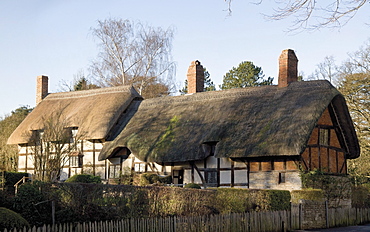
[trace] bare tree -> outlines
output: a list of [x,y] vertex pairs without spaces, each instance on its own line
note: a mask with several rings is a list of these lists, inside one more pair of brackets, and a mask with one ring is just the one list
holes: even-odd
[[332,56],[326,56],[324,59],[324,61],[318,64],[316,69],[313,74],[312,74],[307,78],[310,80],[327,80],[331,82],[335,80],[336,79],[338,67],[336,66],[334,57]]
[[82,132],[77,133],[77,128],[67,126],[67,121],[63,118],[62,113],[55,113],[52,117],[43,119],[43,129],[35,131],[32,131],[31,140],[29,144],[32,155],[34,170],[34,178],[41,181],[50,182],[54,182],[58,180],[61,175],[62,168],[65,166],[69,159],[72,152],[79,152],[80,147],[79,144],[81,142]]
[[349,58],[342,66],[339,73],[339,77],[337,87],[344,96],[345,98],[355,126],[361,149],[361,155],[359,159],[351,160],[348,163],[349,172],[355,177],[357,183],[361,183],[365,178],[366,182],[370,177],[370,39],[358,51],[349,54]]
[[[368,0],[351,0],[345,1],[333,0],[328,2],[311,0],[297,0],[289,1],[275,0],[275,3],[280,6],[275,11],[275,13],[266,17],[275,20],[279,20],[294,16],[295,18],[293,25],[292,30],[301,29],[316,29],[327,26],[341,26],[345,24],[356,15],[357,11],[370,1]],[[231,13],[231,4],[232,0],[223,0],[228,3],[229,11]],[[256,4],[261,4],[263,0],[258,0]]]
[[91,65],[91,75],[97,79],[101,86],[113,86],[125,84],[131,84],[135,86],[140,94],[144,95],[148,89],[152,91],[151,85],[163,85],[168,88],[166,92],[172,91],[173,85],[173,76],[175,69],[175,65],[172,61],[171,54],[172,42],[174,30],[171,27],[166,30],[146,25],[139,22],[135,23],[129,20],[115,19],[109,19],[102,21],[98,21],[98,27],[92,29],[92,33],[99,41],[100,52],[97,59]]

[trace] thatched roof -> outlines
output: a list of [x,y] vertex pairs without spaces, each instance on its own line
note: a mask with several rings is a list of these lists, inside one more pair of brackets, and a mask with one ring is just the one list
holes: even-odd
[[359,148],[355,132],[344,99],[336,89],[327,81],[292,82],[288,87],[280,88],[273,86],[254,87],[221,91],[206,92],[189,95],[148,99],[134,105],[128,109],[133,117],[124,121],[125,125],[121,133],[112,142],[107,142],[99,156],[99,161],[109,157],[121,148],[127,148],[141,160],[159,162],[180,162],[204,159],[207,153],[203,151],[202,144],[212,142],[217,142],[215,156],[235,158],[271,156],[291,156],[300,155],[304,150],[308,140],[318,120],[330,103],[337,112],[338,120],[346,134],[345,141],[349,158],[359,157]]
[[8,140],[8,144],[21,144],[28,143],[31,136],[30,131],[43,129],[45,119],[48,119],[56,115],[61,115],[62,120],[66,122],[66,127],[78,127],[79,131],[84,133],[83,137],[87,139],[105,139],[108,134],[122,113],[135,98],[142,98],[132,86],[120,86],[118,87],[105,88],[81,91],[56,93],[50,94],[41,102],[37,106],[25,119],[17,128],[13,133]]

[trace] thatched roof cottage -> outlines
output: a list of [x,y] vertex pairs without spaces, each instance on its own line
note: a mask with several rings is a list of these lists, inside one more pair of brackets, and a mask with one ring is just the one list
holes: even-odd
[[[360,151],[354,127],[343,96],[327,81],[298,81],[297,72],[298,61],[293,50],[284,50],[279,59],[279,82],[277,86],[265,86],[221,91],[203,92],[203,68],[199,61],[192,62],[188,72],[189,94],[181,96],[173,96],[143,100],[132,87],[118,87],[77,92],[50,94],[42,101],[9,138],[9,142],[27,146],[27,139],[21,136],[26,130],[37,130],[42,115],[51,114],[50,109],[58,111],[64,110],[66,116],[71,122],[70,126],[86,133],[86,151],[81,152],[88,162],[84,161],[80,168],[66,167],[68,175],[90,167],[96,175],[100,166],[100,175],[106,179],[119,177],[126,167],[130,170],[141,172],[149,171],[164,175],[171,175],[175,184],[198,183],[208,186],[236,186],[253,188],[294,189],[301,189],[300,170],[320,170],[329,174],[347,174],[346,160],[359,157]],[[18,168],[28,171],[22,162]],[[20,156],[32,155],[21,153]]]

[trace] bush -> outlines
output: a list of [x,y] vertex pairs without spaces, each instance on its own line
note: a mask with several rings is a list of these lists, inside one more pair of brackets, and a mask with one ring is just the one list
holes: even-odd
[[184,188],[188,188],[201,189],[201,186],[197,184],[193,183],[189,183],[185,185]]
[[[13,195],[11,195],[6,191],[0,191],[0,207],[11,208],[13,205]],[[14,194],[14,192],[11,193]]]
[[66,180],[65,182],[70,183],[101,183],[101,178],[100,176],[96,176],[85,174],[77,174],[79,175],[75,175]]
[[0,231],[7,229],[9,230],[15,228],[19,228],[29,227],[29,225],[27,221],[19,214],[11,210],[1,207],[0,208]]
[[5,172],[5,185],[13,187],[16,183],[24,177],[28,177],[29,176],[28,173],[20,172]]
[[216,190],[217,194],[216,195],[216,199],[215,206],[220,213],[240,213],[249,211],[253,208],[252,207],[249,197],[249,190],[230,188],[217,188]]
[[215,204],[218,210],[222,213],[236,213],[252,211],[267,211],[286,210],[290,210],[290,201],[291,197],[289,191],[281,190],[254,190],[248,189],[226,188],[217,188],[217,195]]
[[43,189],[44,184],[41,182],[34,182],[33,184],[27,183],[20,186],[17,194],[14,200],[14,210],[19,213],[29,222],[33,225],[40,226],[44,224],[51,224],[51,214],[50,216],[51,208],[51,202],[49,202],[45,194],[51,191]]
[[292,203],[298,204],[300,199],[303,199],[313,201],[321,201],[323,200],[325,196],[324,195],[323,190],[319,189],[305,189],[301,190],[295,190],[291,192]]
[[361,186],[353,187],[351,198],[352,202],[352,207],[361,208],[366,208],[370,207],[370,193],[369,188],[363,185]]
[[155,173],[144,173],[139,175],[138,175],[136,180],[136,184],[140,186],[145,186],[154,184],[159,183],[166,184],[170,184],[172,181],[172,177],[170,176],[160,176]]

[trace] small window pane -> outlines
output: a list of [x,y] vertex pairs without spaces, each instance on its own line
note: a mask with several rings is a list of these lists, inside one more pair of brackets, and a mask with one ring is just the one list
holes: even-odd
[[329,130],[327,129],[320,129],[319,144],[319,145],[323,145],[328,146],[329,144]]

